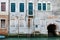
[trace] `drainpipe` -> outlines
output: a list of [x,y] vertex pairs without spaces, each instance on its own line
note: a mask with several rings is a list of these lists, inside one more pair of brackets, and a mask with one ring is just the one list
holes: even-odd
[[[35,25],[34,21],[36,13],[34,12],[36,12],[34,8],[33,12],[34,10],[33,22],[33,23],[34,35],[35,37]],[[35,0],[34,3],[34,7],[35,9],[36,2]]]
[[35,9],[34,12],[33,23],[34,35],[35,37],[35,26],[34,22],[35,16]]
[[8,36],[10,33],[10,0],[8,0]]
[[19,20],[17,15],[18,23],[18,39],[19,37]]

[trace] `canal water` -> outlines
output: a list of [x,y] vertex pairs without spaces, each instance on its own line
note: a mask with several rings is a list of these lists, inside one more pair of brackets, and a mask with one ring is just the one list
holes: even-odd
[[52,38],[10,38],[0,39],[1,40],[60,40],[60,36],[59,38],[55,37],[54,38],[50,37]]

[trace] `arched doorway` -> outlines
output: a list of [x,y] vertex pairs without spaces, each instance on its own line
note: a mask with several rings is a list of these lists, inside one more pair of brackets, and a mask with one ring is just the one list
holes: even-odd
[[53,37],[57,36],[55,29],[56,31],[56,25],[54,24],[49,24],[47,27],[48,33],[49,38],[51,36],[55,36]]

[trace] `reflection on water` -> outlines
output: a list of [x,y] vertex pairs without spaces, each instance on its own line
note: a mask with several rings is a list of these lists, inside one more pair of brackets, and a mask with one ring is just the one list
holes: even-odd
[[11,38],[1,39],[4,40],[60,40],[60,38],[54,37],[55,38],[50,37],[52,38]]

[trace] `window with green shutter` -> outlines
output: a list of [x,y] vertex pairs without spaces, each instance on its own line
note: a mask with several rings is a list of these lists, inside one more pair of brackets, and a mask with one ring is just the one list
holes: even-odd
[[46,3],[43,3],[43,10],[46,10]]
[[24,3],[20,3],[19,9],[20,7],[19,11],[20,9],[20,12],[24,12]]
[[28,9],[29,11],[28,10],[29,15],[33,15],[33,3],[29,3]]
[[11,3],[11,12],[15,12],[15,3]]
[[41,3],[38,3],[38,10],[41,10]]

